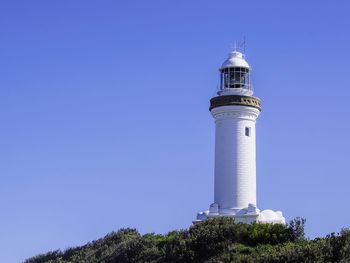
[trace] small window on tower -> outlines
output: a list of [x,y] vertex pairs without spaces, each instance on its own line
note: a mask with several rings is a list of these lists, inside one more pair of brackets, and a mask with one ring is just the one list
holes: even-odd
[[246,136],[250,137],[251,135],[251,128],[249,127],[245,127],[245,136]]

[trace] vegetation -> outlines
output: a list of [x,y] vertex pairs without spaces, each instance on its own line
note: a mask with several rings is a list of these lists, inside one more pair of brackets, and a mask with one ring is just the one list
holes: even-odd
[[152,262],[156,263],[171,262],[206,262],[211,263],[218,262],[329,262],[350,262],[350,230],[343,229],[339,234],[332,234],[325,237],[312,240],[306,239],[304,235],[304,219],[296,218],[287,225],[254,223],[250,224],[235,223],[231,218],[219,217],[193,225],[188,230],[172,231],[165,235],[155,234],[149,234],[141,235],[136,229],[122,229],[117,232],[112,232],[103,238],[80,247],[72,248],[63,251],[59,250],[36,256],[25,261],[25,263],[32,263],[57,262],[64,263],[73,262],[86,263],[99,262],[103,263],[126,262]]

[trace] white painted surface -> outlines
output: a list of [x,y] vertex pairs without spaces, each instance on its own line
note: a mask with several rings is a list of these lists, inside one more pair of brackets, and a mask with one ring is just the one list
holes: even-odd
[[[214,198],[214,202],[218,204],[220,210],[224,213],[232,213],[226,210],[237,211],[247,207],[250,204],[256,205],[256,169],[255,126],[256,120],[260,112],[256,108],[245,106],[231,105],[233,106],[225,106],[214,108],[211,112],[215,120],[216,131],[215,134],[215,173]],[[250,130],[250,136],[245,136],[245,129],[247,126]]]
[[237,88],[231,89],[233,88],[226,88],[228,89],[223,89],[218,91],[218,95],[235,95],[252,96],[253,94],[253,90],[244,88]]
[[244,55],[241,53],[237,51],[234,51],[229,53],[229,58],[223,63],[221,68],[235,67],[239,67],[248,68],[250,69],[250,67],[246,60],[244,59]]

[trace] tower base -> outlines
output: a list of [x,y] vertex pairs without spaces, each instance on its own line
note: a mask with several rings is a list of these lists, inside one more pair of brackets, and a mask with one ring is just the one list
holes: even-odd
[[235,222],[240,223],[245,223],[249,224],[255,222],[269,223],[278,224],[285,224],[285,219],[281,211],[274,211],[269,209],[261,211],[253,204],[249,204],[247,208],[239,209],[223,209],[219,208],[218,204],[212,203],[208,211],[201,212],[197,214],[197,219],[192,222],[194,223],[204,221],[212,217],[225,216],[234,218]]

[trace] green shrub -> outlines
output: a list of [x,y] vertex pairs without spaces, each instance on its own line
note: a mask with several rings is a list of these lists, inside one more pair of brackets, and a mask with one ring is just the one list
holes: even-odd
[[25,261],[25,263],[108,263],[146,262],[153,263],[178,262],[182,263],[193,262],[264,262],[350,262],[350,230],[344,229],[338,234],[333,233],[323,238],[317,238],[313,240],[306,239],[304,232],[305,220],[298,218],[291,221],[288,225],[255,223],[249,224],[235,223],[232,218],[224,217],[217,217],[191,226],[188,230],[172,231],[165,235],[151,233],[151,234],[140,235],[137,230],[128,228],[113,232],[101,239],[92,242],[80,247],[71,248],[64,251],[54,251],[36,256]]

